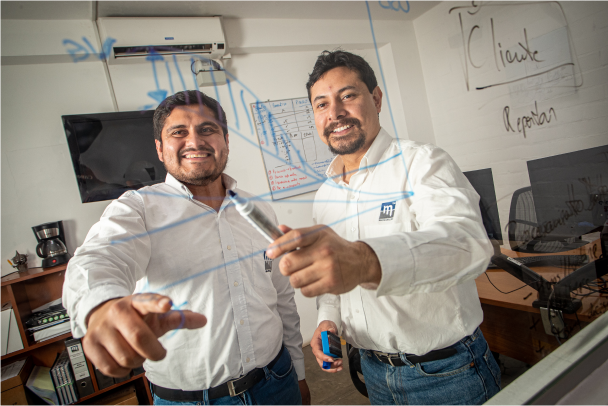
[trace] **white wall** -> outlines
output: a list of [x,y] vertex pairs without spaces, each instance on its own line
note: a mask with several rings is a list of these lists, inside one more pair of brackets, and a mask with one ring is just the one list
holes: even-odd
[[[63,47],[55,47],[65,39],[80,41],[85,35],[94,43],[92,22],[83,20],[57,23],[28,20],[10,21],[7,25],[3,19],[2,114],[2,275],[12,270],[6,262],[17,251],[28,254],[29,266],[41,266],[35,251],[36,241],[30,227],[50,221],[64,220],[70,253],[82,243],[89,229],[98,219],[109,202],[81,204],[60,115],[95,113],[113,111],[113,105],[103,65],[93,56],[82,62],[73,63]],[[364,6],[361,20],[303,20],[247,19],[225,21],[226,37],[234,58],[226,64],[227,69],[262,101],[306,96],[305,84],[319,52],[339,46],[363,55],[376,71],[381,86],[390,99],[394,122],[393,126],[386,98],[380,121],[390,133],[400,137],[429,142],[434,140],[418,51],[412,23],[400,21],[375,22],[374,27],[386,83],[385,89],[380,73]],[[243,86],[233,82],[232,88],[241,129],[236,129],[236,118],[226,85],[218,88],[220,101],[225,109],[231,130],[228,173],[237,179],[240,187],[256,194],[269,192],[260,150],[246,142],[245,138],[258,142],[251,130],[238,96]],[[152,101],[145,93],[156,88],[151,66],[145,62],[141,65],[112,71],[112,79],[120,110],[134,110]],[[311,226],[312,193],[303,195],[271,203],[281,222],[293,227]],[[297,291],[296,299],[301,317],[304,341],[309,342],[316,325],[316,307],[313,299],[306,299]],[[179,65],[188,88],[194,88],[189,71],[189,62]],[[5,54],[5,40],[22,38],[20,47],[8,47]],[[159,72],[160,87],[169,90],[168,77]],[[182,88],[174,73],[173,82],[176,92]],[[246,94],[246,104],[256,101],[252,94]],[[202,89],[215,98],[215,88]],[[54,47],[46,48],[40,43],[52,43]],[[54,49],[45,53],[40,49]]]
[[[452,7],[471,6],[471,2],[444,2],[417,19],[414,23],[437,145],[447,150],[455,159],[463,171],[492,167],[505,243],[506,241],[504,228],[507,222],[512,194],[515,190],[530,185],[525,161],[608,144],[608,2],[549,2],[542,5],[531,4],[503,7],[484,5],[480,10],[462,9],[465,43],[468,44],[470,31],[476,23],[479,27],[471,35],[471,60],[477,68],[465,62],[458,10],[448,12]],[[569,47],[576,74],[575,78],[563,78],[557,87],[553,82],[543,83],[544,91],[534,85],[537,79],[547,80],[547,75],[541,75],[526,81],[474,91],[475,86],[516,78],[514,70],[505,69],[493,56],[491,24],[495,27],[495,47],[505,51],[511,47],[522,51],[517,42],[524,42],[524,27],[527,34],[530,48],[538,51],[539,61],[555,58],[560,49],[557,35],[565,32],[561,27],[568,26],[572,43],[561,50],[566,53]],[[553,121],[527,130],[525,138],[522,133],[507,131],[503,121],[504,106],[510,106],[511,121],[516,128],[516,118],[525,115],[530,116],[536,100],[539,114],[553,108],[555,113]],[[467,91],[465,78],[468,73],[472,90]],[[495,68],[497,64],[503,68],[500,72]],[[554,40],[543,42],[543,37]]]

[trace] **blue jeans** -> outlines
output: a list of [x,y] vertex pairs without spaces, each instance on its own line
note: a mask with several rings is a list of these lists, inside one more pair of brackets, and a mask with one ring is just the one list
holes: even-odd
[[361,365],[371,404],[395,404],[399,405],[412,404],[422,405],[483,404],[500,390],[500,369],[492,354],[479,328],[471,335],[451,346],[457,349],[457,354],[441,360],[412,364],[401,354],[401,359],[407,365],[396,367],[383,363],[369,350],[360,350]]
[[204,396],[197,402],[179,402],[171,401],[160,398],[154,393],[154,405],[269,405],[273,404],[282,405],[301,405],[302,401],[296,373],[289,353],[285,348],[280,358],[270,370],[264,366],[265,378],[243,393],[234,397],[226,396],[221,398],[209,399],[207,390],[204,391]]

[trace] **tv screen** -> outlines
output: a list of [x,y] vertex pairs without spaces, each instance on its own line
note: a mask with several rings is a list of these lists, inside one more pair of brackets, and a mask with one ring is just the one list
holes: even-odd
[[153,110],[143,111],[72,115],[62,115],[63,123],[81,197],[82,203],[116,199],[125,192],[165,181],[166,171],[156,152],[153,133]]

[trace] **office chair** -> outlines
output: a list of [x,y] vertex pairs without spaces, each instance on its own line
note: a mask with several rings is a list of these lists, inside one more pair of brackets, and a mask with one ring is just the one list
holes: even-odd
[[586,243],[579,238],[570,238],[559,241],[544,240],[537,237],[540,230],[542,230],[541,225],[537,223],[537,219],[531,186],[516,190],[513,194],[510,208],[508,228],[508,235],[510,247],[513,251],[529,253],[552,253],[565,251],[577,248]]

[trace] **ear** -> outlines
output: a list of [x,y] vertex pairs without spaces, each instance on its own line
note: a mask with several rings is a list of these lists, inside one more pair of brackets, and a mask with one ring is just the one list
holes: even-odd
[[377,114],[381,112],[382,102],[382,97],[383,95],[381,90],[379,86],[378,87],[377,85],[372,94],[373,99],[377,110]]
[[165,162],[163,160],[162,149],[162,145],[161,141],[157,140],[155,140],[156,149],[158,156],[158,157],[161,162]]
[[226,133],[225,136],[225,142],[229,153],[229,133]]

